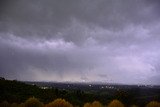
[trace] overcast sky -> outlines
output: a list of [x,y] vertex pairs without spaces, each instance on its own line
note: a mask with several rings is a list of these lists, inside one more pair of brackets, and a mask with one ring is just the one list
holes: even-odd
[[100,82],[113,83],[136,84],[160,84],[160,5],[160,0],[1,0],[0,3],[0,76],[9,79],[43,81],[58,81],[62,82],[66,81],[75,82]]

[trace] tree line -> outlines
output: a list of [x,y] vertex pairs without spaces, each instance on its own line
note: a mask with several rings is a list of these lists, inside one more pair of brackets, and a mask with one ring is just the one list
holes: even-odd
[[[55,101],[50,102],[46,104],[43,104],[45,103],[39,101],[37,98],[33,97],[28,99],[23,103],[19,103],[21,104],[15,103],[11,103],[11,104],[6,101],[4,101],[0,103],[0,107],[79,107],[79,105],[74,105],[64,99],[59,98],[54,100]],[[89,102],[84,104],[83,107],[126,107],[123,103],[118,100],[112,100],[109,104],[105,105],[101,104],[99,101],[95,101],[91,103]],[[145,107],[160,107],[160,102],[154,101],[149,102],[148,105],[147,103]],[[130,107],[140,107],[137,105],[130,105]]]

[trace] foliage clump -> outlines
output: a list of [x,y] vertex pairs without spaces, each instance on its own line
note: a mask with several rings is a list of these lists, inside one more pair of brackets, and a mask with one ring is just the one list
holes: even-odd
[[84,107],[102,107],[102,105],[99,101],[95,101],[92,103],[86,103],[85,102]]
[[139,107],[136,105],[132,105],[129,107]]
[[109,103],[107,107],[124,107],[124,104],[118,100],[113,100],[113,101]]
[[160,103],[156,101],[152,101],[145,106],[147,107],[160,107]]
[[17,103],[13,103],[9,106],[12,107],[18,107],[18,104]]
[[19,107],[25,107],[25,105],[26,104],[22,103],[17,106]]
[[32,97],[33,98],[30,98],[27,100],[26,101],[24,105],[26,106],[24,107],[43,107],[43,103],[41,102],[36,98]]
[[45,106],[46,107],[73,107],[72,104],[71,104],[67,101],[64,99],[58,98],[60,99],[57,99],[50,103]]
[[4,101],[0,103],[0,107],[10,107],[10,104],[6,101]]

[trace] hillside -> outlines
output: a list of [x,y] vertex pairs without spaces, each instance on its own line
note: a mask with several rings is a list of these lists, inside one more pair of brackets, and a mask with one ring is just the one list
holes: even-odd
[[[130,105],[134,104],[142,106],[146,105],[149,102],[154,100],[159,102],[160,98],[160,89],[158,88],[149,88],[143,87],[139,88],[135,86],[128,86],[128,88],[125,87],[127,86],[116,86],[121,88],[117,90],[113,89],[97,89],[99,88],[90,89],[86,87],[87,85],[82,84],[82,86],[76,84],[76,87],[80,87],[78,89],[72,88],[66,88],[65,85],[56,83],[56,85],[53,82],[54,86],[50,85],[48,85],[53,87],[48,88],[44,88],[42,84],[42,83],[31,82],[27,83],[22,82],[14,80],[6,80],[2,77],[0,80],[0,94],[1,92],[0,98],[0,102],[6,101],[10,103],[20,103],[24,102],[28,99],[33,97],[38,98],[38,100],[46,104],[55,100],[58,98],[66,99],[68,101],[72,104],[74,105],[78,105],[83,106],[86,102],[90,102],[99,101],[104,105],[108,104],[110,102],[115,99],[117,99],[126,105]],[[95,85],[95,87],[99,87],[99,85]],[[44,83],[43,82],[44,85],[48,83]],[[81,86],[82,88],[84,90],[81,90]],[[74,86],[74,84],[71,85]],[[37,85],[40,84],[42,85]]]

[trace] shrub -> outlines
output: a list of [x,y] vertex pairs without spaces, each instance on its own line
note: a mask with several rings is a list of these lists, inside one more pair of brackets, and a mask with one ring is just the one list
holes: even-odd
[[59,98],[61,99],[57,99],[50,103],[45,106],[46,107],[73,107],[72,104],[71,105],[68,101],[64,101],[66,100]]
[[43,103],[42,103],[37,99],[33,97],[34,98],[28,98],[30,99],[26,100],[25,105],[25,107],[43,107]]
[[101,102],[95,101],[92,103],[92,107],[102,107],[102,104],[100,103]]
[[17,106],[19,107],[25,107],[25,105],[26,104],[22,103]]
[[102,107],[102,104],[100,102],[96,101],[92,102],[94,103],[86,103],[85,102],[84,107]]
[[84,107],[91,107],[91,103],[86,103],[85,102]]
[[10,104],[6,101],[4,101],[0,103],[0,107],[10,107]]
[[136,105],[132,105],[129,107],[139,107]]
[[17,103],[13,103],[9,106],[12,107],[18,107],[18,104]]
[[118,100],[113,100],[113,101],[109,103],[108,107],[124,107],[123,103],[122,103]]
[[160,103],[156,101],[152,101],[145,106],[147,107],[160,107]]

